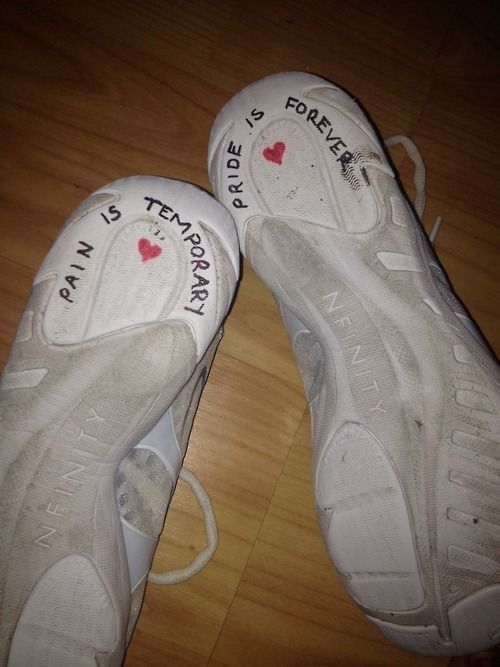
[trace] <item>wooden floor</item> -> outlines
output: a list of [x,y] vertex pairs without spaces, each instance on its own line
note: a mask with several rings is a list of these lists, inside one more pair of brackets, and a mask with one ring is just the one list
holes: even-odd
[[[207,141],[214,116],[226,100],[246,84],[271,72],[307,69],[340,83],[363,101],[383,135],[409,133],[421,148],[428,167],[427,230],[438,213],[445,218],[436,249],[456,288],[497,352],[500,347],[498,194],[500,115],[499,3],[434,0],[333,1],[179,0],[105,0],[17,2],[1,2],[0,165],[0,357],[4,361],[35,272],[68,213],[81,199],[105,183],[130,174],[156,174],[187,180],[209,188],[206,170]],[[213,562],[193,580],[171,587],[150,586],[126,662],[127,666],[346,666],[443,665],[446,661],[409,655],[386,642],[344,593],[330,564],[315,522],[310,479],[310,437],[308,411],[285,333],[270,293],[246,264],[239,290],[195,423],[186,464],[200,477],[215,505],[221,542]],[[181,486],[176,493],[154,563],[155,570],[184,564],[204,542],[202,518],[188,492]],[[411,177],[410,161],[397,149],[393,155],[405,181]]]

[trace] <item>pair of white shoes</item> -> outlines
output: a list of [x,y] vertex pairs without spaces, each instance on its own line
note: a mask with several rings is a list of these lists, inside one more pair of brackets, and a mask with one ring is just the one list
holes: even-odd
[[131,177],[109,184],[86,199],[70,217],[37,274],[0,385],[0,665],[51,667],[119,666],[137,618],[155,546],[182,463],[192,420],[238,281],[240,248],[278,300],[311,408],[313,439],[313,477],[319,524],[329,553],[348,592],[388,638],[407,649],[430,655],[459,655],[478,651],[500,642],[500,434],[500,379],[497,363],[453,292],[396,178],[373,126],[353,99],[331,83],[310,74],[284,73],[254,83],[235,96],[217,116],[209,144],[209,175],[218,201],[193,185],[156,177]]

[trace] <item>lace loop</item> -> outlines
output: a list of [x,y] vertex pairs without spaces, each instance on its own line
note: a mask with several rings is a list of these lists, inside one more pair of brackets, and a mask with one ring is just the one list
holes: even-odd
[[[406,135],[396,134],[384,140],[387,147],[391,147],[398,144],[403,146],[414,165],[414,176],[415,196],[413,204],[419,218],[422,222],[426,201],[425,187],[426,181],[426,173],[424,161],[415,143]],[[438,215],[429,234],[429,241],[434,245],[442,223],[442,217]]]
[[214,555],[218,545],[218,533],[215,515],[211,501],[207,493],[198,479],[191,471],[183,466],[180,472],[179,479],[187,483],[194,495],[200,507],[203,511],[207,544],[203,550],[199,552],[189,564],[183,568],[156,573],[150,572],[148,576],[148,581],[152,583],[163,585],[173,585],[189,579],[194,576],[204,568]]

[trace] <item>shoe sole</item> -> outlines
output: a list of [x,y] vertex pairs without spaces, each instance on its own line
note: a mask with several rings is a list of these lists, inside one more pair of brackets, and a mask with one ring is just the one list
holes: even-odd
[[318,518],[328,551],[347,590],[373,622],[394,642],[419,654],[460,655],[492,646],[500,640],[500,523],[499,367],[452,290],[396,180],[373,127],[356,102],[338,87],[314,75],[286,73],[265,78],[241,91],[220,111],[211,133],[208,170],[215,193],[235,217],[242,250],[278,300],[310,402],[313,434],[313,472]]
[[[117,468],[132,447],[147,448],[163,439],[163,451],[158,451],[171,476],[170,489],[174,486],[182,461],[168,408],[186,385],[218,331],[231,300],[238,269],[237,239],[230,215],[209,195],[189,184],[152,177],[135,177],[113,182],[90,196],[70,217],[37,274],[0,386],[0,493],[2,497],[0,563],[0,664],[10,667],[32,666],[43,667],[120,665],[124,654],[132,590],[144,581],[157,542],[120,517],[115,494]],[[201,388],[197,380],[189,385],[197,402]],[[216,342],[210,346],[213,357]]]

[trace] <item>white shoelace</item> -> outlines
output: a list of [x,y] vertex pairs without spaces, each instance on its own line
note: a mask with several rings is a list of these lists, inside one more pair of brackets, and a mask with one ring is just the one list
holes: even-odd
[[[207,543],[204,549],[198,553],[190,563],[183,568],[158,573],[150,572],[148,576],[148,581],[155,584],[168,585],[176,584],[191,578],[201,571],[208,563],[214,555],[218,545],[218,532],[216,519],[212,504],[206,491],[196,476],[187,467],[182,467],[179,478],[189,485],[204,515],[204,524]],[[408,136],[398,134],[385,139],[385,145],[389,147],[399,144],[403,146],[414,165],[414,177],[415,196],[413,204],[418,217],[422,220],[426,202],[425,185],[425,166],[421,155],[415,143]],[[439,215],[435,221],[429,235],[430,242],[434,244],[442,223],[442,219]]]
[[[403,146],[414,165],[414,174],[413,178],[415,190],[415,197],[413,203],[416,212],[420,221],[422,221],[426,202],[425,184],[426,176],[426,172],[423,159],[416,145],[408,136],[399,134],[386,138],[385,143],[388,148],[398,144]],[[438,215],[429,234],[430,243],[434,244],[442,223],[442,217]]]
[[204,488],[196,476],[190,470],[183,466],[180,472],[179,479],[188,484],[202,510],[204,518],[204,524],[207,543],[204,549],[198,553],[188,565],[180,569],[163,571],[158,573],[150,572],[148,576],[148,581],[155,584],[168,585],[176,584],[191,578],[203,569],[212,558],[218,546],[218,530],[215,515],[212,504],[208,495]]

